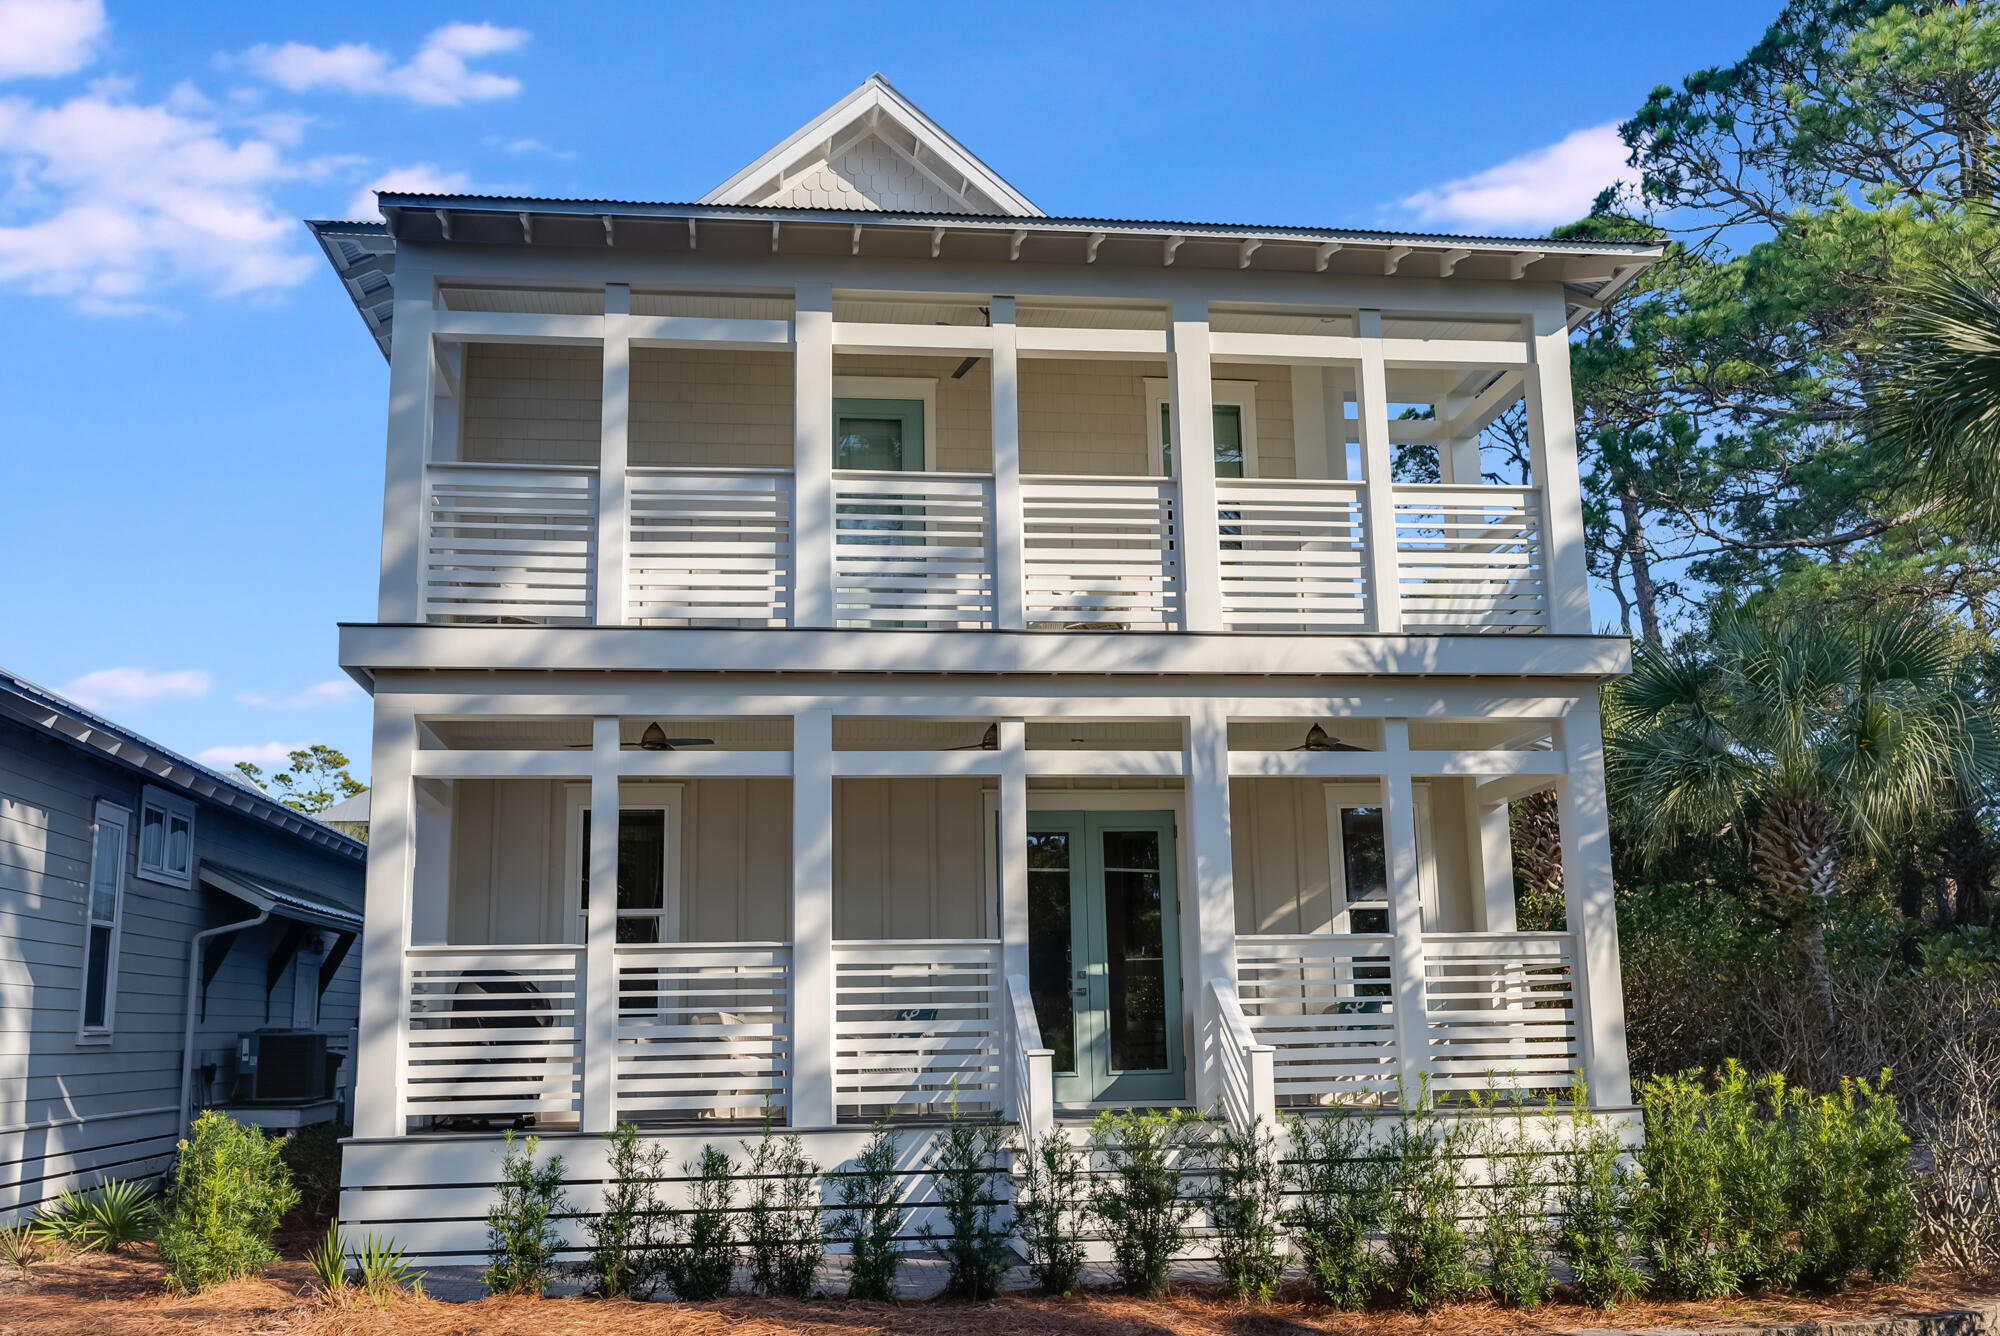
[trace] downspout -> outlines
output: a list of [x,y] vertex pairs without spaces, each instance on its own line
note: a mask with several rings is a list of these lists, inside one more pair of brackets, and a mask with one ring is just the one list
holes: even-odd
[[187,989],[182,1056],[182,1077],[180,1099],[180,1134],[184,1135],[191,1121],[192,1079],[192,1062],[200,981],[199,977],[202,949],[210,939],[223,934],[246,930],[261,925],[269,919],[272,910],[265,908],[252,918],[198,932],[189,942]]

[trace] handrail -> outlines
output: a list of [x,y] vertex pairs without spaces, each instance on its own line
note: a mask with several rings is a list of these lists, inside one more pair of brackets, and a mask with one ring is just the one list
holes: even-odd
[[1276,1116],[1274,1056],[1275,1046],[1258,1041],[1243,1012],[1233,982],[1211,978],[1208,989],[1209,1016],[1221,1072],[1220,1098],[1224,1113],[1238,1130],[1251,1130],[1257,1122],[1274,1123]]
[[795,471],[787,467],[685,465],[630,465],[627,470],[629,476],[754,476],[791,477]]
[[1044,1132],[1053,1124],[1053,1051],[1044,1046],[1027,977],[1019,973],[1007,975],[1012,1057],[1012,1103],[1016,1121],[1020,1125],[1027,1152],[1033,1154]]
[[535,472],[557,474],[598,474],[600,465],[593,463],[571,463],[468,460],[432,460],[426,467],[432,470],[476,472]]

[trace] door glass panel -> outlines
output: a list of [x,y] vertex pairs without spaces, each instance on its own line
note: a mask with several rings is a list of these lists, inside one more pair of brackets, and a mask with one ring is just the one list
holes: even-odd
[[838,423],[836,468],[845,469],[885,470],[900,471],[904,469],[904,444],[903,421],[899,418],[842,415]]
[[[1242,409],[1236,405],[1216,405],[1212,408],[1216,477],[1239,478],[1244,476]],[[1164,476],[1173,477],[1173,464],[1171,434],[1171,406],[1163,402],[1160,406],[1163,470]]]
[[1383,933],[1388,931],[1386,856],[1381,808],[1377,807],[1341,808],[1340,815],[1346,900],[1350,907],[1349,928],[1355,933]]
[[1076,1070],[1075,1018],[1072,953],[1071,877],[1072,839],[1067,831],[1031,832],[1028,838],[1029,944],[1030,990],[1044,1045],[1053,1051],[1052,1067],[1055,1072],[1072,1073]]
[[1106,831],[1103,835],[1103,857],[1111,1066],[1116,1071],[1164,1070],[1168,1066],[1166,1032],[1166,974],[1159,833],[1153,831]]
[[618,942],[657,942],[661,937],[658,912],[664,907],[664,877],[666,848],[665,811],[655,809],[621,812],[619,827],[618,912]]

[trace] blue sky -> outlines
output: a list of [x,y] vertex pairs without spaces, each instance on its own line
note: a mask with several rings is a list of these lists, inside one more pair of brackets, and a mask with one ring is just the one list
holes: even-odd
[[1444,3],[876,6],[683,4],[303,6],[0,0],[0,328],[5,328],[0,479],[0,664],[83,699],[164,743],[219,763],[327,741],[367,767],[368,708],[335,667],[336,622],[373,616],[386,367],[297,219],[356,215],[371,186],[659,200],[693,199],[878,70],[1049,213],[1532,233],[1574,215],[1620,168],[1612,127],[1656,85],[1745,51],[1776,4]]

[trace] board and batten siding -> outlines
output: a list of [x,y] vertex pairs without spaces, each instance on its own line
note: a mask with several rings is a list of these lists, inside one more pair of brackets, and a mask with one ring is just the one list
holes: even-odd
[[[200,929],[250,917],[256,912],[234,898],[147,881],[136,876],[136,828],[144,777],[15,720],[0,718],[0,1224],[21,1215],[49,1196],[111,1176],[145,1176],[165,1168],[180,1132],[178,1112],[188,941]],[[92,822],[99,799],[131,811],[135,838],[127,841],[112,1035],[107,1043],[78,1042]],[[360,906],[361,863],[308,846],[250,819],[196,800],[195,857],[344,896]],[[206,1016],[197,1023],[195,1055],[233,1053],[239,1035],[266,1026],[265,963],[282,933],[281,925],[238,935],[206,995]],[[357,1015],[359,949],[355,949],[320,1003],[318,1029],[344,1037]],[[296,967],[290,967],[268,996],[270,1025],[290,1026]],[[307,988],[317,988],[317,968],[307,967]]]

